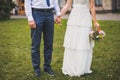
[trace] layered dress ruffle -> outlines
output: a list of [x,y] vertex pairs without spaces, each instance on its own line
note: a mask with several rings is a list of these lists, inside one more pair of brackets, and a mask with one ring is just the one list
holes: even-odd
[[82,75],[86,73],[91,73],[92,71],[90,69],[92,58],[92,50],[94,46],[94,42],[89,38],[89,33],[92,28],[92,21],[88,6],[89,5],[81,4],[75,4],[74,3],[73,8],[70,15],[68,19],[66,31],[64,40],[64,44],[63,45],[65,48],[63,63],[62,71],[65,75],[74,76],[78,76]]

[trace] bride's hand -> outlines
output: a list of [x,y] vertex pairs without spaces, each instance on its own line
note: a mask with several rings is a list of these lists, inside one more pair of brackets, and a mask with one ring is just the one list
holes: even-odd
[[100,26],[98,22],[95,22],[94,25],[95,28],[100,28]]

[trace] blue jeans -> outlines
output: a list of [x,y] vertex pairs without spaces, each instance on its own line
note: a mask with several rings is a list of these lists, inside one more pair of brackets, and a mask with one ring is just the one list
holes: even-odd
[[52,57],[53,43],[54,27],[54,18],[52,10],[51,12],[33,11],[35,10],[32,11],[32,12],[34,20],[35,20],[36,24],[36,29],[31,29],[31,37],[32,41],[31,50],[31,54],[33,67],[35,71],[39,71],[40,69],[39,65],[40,67],[40,45],[42,33],[43,33],[44,47],[44,69],[49,69],[51,68],[51,64],[50,66]]

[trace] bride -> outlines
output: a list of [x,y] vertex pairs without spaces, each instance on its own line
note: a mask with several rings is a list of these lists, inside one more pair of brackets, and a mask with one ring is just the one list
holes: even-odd
[[[96,19],[95,5],[94,0],[74,0],[73,8],[70,15],[68,19],[66,33],[65,32],[64,45],[65,49],[64,53],[64,57],[63,62],[62,71],[65,75],[74,76],[79,76],[90,73],[92,72],[90,68],[91,67],[92,55],[93,51],[94,43],[89,37],[89,33],[92,28],[92,20],[93,18],[94,26],[95,27],[99,27],[99,24]],[[71,7],[72,3],[72,0],[67,0],[67,2],[65,6],[63,8],[61,12],[61,16],[65,14],[67,10]]]

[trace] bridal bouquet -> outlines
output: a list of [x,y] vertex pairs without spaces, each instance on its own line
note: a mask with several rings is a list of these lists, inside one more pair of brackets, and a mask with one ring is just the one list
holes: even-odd
[[92,30],[91,29],[89,36],[90,34],[90,38],[94,40],[99,41],[104,38],[102,37],[105,37],[105,32],[99,28],[97,28]]

